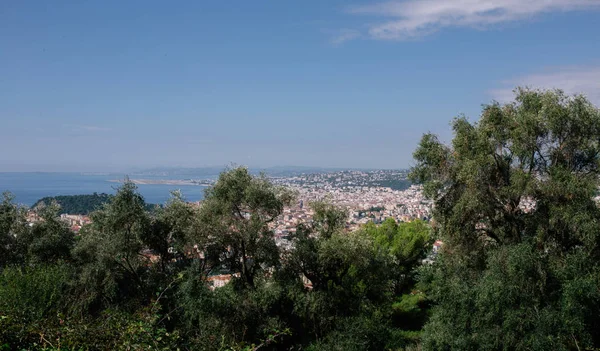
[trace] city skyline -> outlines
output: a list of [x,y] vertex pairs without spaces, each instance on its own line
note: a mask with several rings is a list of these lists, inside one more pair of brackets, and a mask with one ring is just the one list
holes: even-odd
[[447,142],[451,139],[449,120],[463,113],[475,121],[484,103],[511,101],[513,88],[524,84],[536,88],[561,88],[570,94],[585,93],[595,105],[600,103],[600,45],[599,0],[481,1],[412,0],[380,2],[334,0],[326,2],[278,3],[263,1],[233,4],[189,2],[174,4],[155,2],[22,2],[3,4],[0,11],[0,116],[0,171],[126,171],[156,167],[187,167],[220,166],[235,163],[252,167],[299,166],[334,168],[397,169],[411,167],[413,149],[423,133],[434,132]]

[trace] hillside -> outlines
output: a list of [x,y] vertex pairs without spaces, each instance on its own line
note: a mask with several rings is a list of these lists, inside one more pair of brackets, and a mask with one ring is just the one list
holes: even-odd
[[112,196],[105,193],[98,194],[97,192],[92,194],[82,195],[70,195],[50,197],[45,197],[38,200],[32,207],[32,209],[43,203],[48,204],[54,200],[61,206],[60,213],[79,214],[86,215],[95,210],[100,208],[103,204],[108,202]]
[[[100,208],[104,204],[108,202],[114,196],[106,193],[92,193],[94,194],[76,195],[67,195],[41,198],[31,207],[34,208],[43,203],[48,204],[54,200],[61,206],[60,214],[68,213],[69,214],[77,214],[86,215]],[[146,204],[146,210],[151,210],[156,206],[153,204]]]

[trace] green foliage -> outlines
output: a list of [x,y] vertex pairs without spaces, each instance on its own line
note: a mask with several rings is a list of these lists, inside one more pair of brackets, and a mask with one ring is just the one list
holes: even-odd
[[109,202],[112,196],[104,193],[99,194],[95,193],[90,195],[66,195],[50,197],[45,197],[38,200],[31,208],[36,208],[41,205],[47,206],[54,202],[56,202],[60,207],[60,214],[74,214],[87,215],[96,210],[100,209],[105,204]]
[[143,247],[143,240],[150,225],[150,219],[145,210],[145,203],[142,197],[137,193],[135,184],[126,181],[111,201],[100,209],[92,214],[93,224],[86,229],[73,252],[78,264],[79,274],[78,288],[81,294],[80,302],[83,307],[109,301],[125,300],[129,297],[135,296],[142,297],[146,289],[145,274],[147,270],[148,258],[141,254]]
[[415,268],[419,266],[431,247],[431,238],[429,225],[425,222],[420,220],[397,224],[393,218],[387,218],[381,225],[377,226],[370,222],[361,229],[372,237],[377,247],[391,256],[391,275],[394,287],[395,300],[391,307],[393,325],[403,330],[412,330],[417,331],[421,329],[426,320],[429,302],[425,294],[417,290],[415,286],[416,280]]
[[26,268],[6,268],[0,272],[0,340],[8,342],[15,348],[20,345],[24,347],[28,344],[25,340],[32,340],[32,334],[43,325],[44,321],[60,312],[60,308],[67,301],[66,296],[69,283],[72,278],[73,269],[66,264],[57,265],[41,266]]
[[247,168],[239,167],[222,173],[213,187],[207,188],[204,201],[200,211],[199,218],[201,225],[200,232],[202,237],[210,238],[211,244],[207,251],[218,253],[219,257],[212,257],[213,261],[218,261],[229,271],[240,274],[242,281],[249,287],[253,288],[255,276],[266,268],[275,266],[279,260],[279,253],[273,237],[273,232],[267,225],[274,220],[282,213],[284,205],[289,204],[293,195],[283,188],[276,187],[263,175],[255,177],[250,174]]
[[[45,197],[38,200],[30,207],[34,209],[40,206],[47,206],[54,202],[60,206],[59,214],[71,214],[88,215],[93,212],[102,208],[106,204],[110,202],[114,195],[103,193],[94,193],[92,194],[70,195],[62,195],[50,197]],[[150,204],[145,204],[146,210],[152,212],[158,205]]]
[[372,237],[378,247],[385,252],[389,253],[393,259],[395,279],[395,290],[397,294],[408,293],[414,285],[414,274],[413,270],[425,257],[432,244],[429,225],[425,222],[420,220],[416,220],[411,222],[396,223],[393,218],[387,218],[379,227],[371,222],[367,223],[362,229],[370,236]]
[[[519,89],[515,102],[505,105],[494,104],[485,106],[480,121],[472,124],[464,118],[455,119],[453,126],[455,135],[451,146],[442,145],[434,135],[425,135],[414,155],[417,163],[412,173],[412,178],[424,184],[427,194],[435,200],[436,231],[445,243],[443,253],[434,265],[422,271],[422,284],[436,304],[432,311],[431,319],[424,329],[424,348],[429,349],[515,350],[536,349],[564,350],[600,347],[599,316],[600,237],[596,226],[600,219],[600,211],[593,199],[599,186],[600,124],[600,111],[581,96],[568,97],[559,91],[536,91]],[[522,205],[523,201],[531,203],[526,211]]]
[[374,206],[372,207],[371,207],[367,210],[370,211],[379,212],[384,210],[385,208],[386,207],[378,206]]
[[[592,267],[580,267],[582,255],[578,254],[566,258],[565,266],[553,264],[549,257],[537,251],[533,245],[523,243],[498,249],[491,254],[487,262],[489,268],[476,279],[470,279],[469,274],[450,274],[448,265],[444,264],[433,272],[435,284],[431,296],[439,304],[433,308],[431,320],[424,330],[424,342],[426,347],[434,349],[445,348],[450,341],[464,349],[496,350],[510,344],[510,349],[542,349],[565,350],[578,346],[593,345],[593,334],[598,328],[597,314],[600,297],[598,290],[598,275]],[[561,279],[566,270],[582,269],[576,273],[572,270],[570,280]],[[450,304],[455,308],[448,308]]]
[[22,245],[19,245],[18,238],[28,231],[25,218],[25,209],[20,207],[14,203],[14,196],[6,191],[2,196],[2,201],[0,204],[0,267],[10,264],[21,262],[24,258],[25,253]]
[[[278,341],[290,333],[283,318],[287,314],[282,307],[286,305],[286,293],[280,286],[258,279],[254,289],[237,289],[234,284],[229,284],[212,292],[204,290],[194,298],[193,294],[184,297],[191,303],[185,304],[187,320],[199,331],[195,338],[195,342],[199,349],[215,349],[217,339],[221,343],[220,348],[227,346],[234,348],[241,348],[253,344],[259,344],[273,338],[273,331],[287,331],[283,334],[277,336]],[[270,345],[277,340],[270,340]]]
[[[414,266],[417,262],[425,258],[426,253],[432,243],[428,224],[421,220],[417,220],[409,222],[396,223],[394,219],[390,217],[385,220],[379,227],[370,222],[364,226],[364,230],[369,234],[382,249],[389,251],[395,258],[400,266],[404,266],[409,269]],[[402,273],[410,273],[405,268]]]
[[26,221],[26,210],[12,202],[14,198],[10,193],[4,193],[4,197],[0,207],[0,267],[17,265],[54,263],[63,260],[69,260],[71,256],[71,250],[74,244],[74,235],[66,225],[59,218],[58,212],[59,206],[55,203],[51,203],[47,206],[39,206],[39,215],[41,220],[30,227]]
[[[16,253],[0,269],[0,339],[8,349],[85,350],[175,349],[228,350],[354,349],[359,350],[397,349],[417,343],[420,335],[398,329],[398,320],[412,321],[423,306],[410,295],[394,295],[398,279],[419,264],[426,225],[387,223],[380,227],[348,233],[345,227],[348,211],[326,203],[313,203],[314,221],[300,224],[292,238],[295,245],[290,251],[280,251],[275,244],[273,233],[269,226],[290,202],[293,194],[272,184],[265,176],[251,176],[245,168],[235,168],[223,173],[216,184],[207,191],[206,199],[200,208],[186,203],[179,193],[175,193],[165,207],[149,212],[135,185],[127,180],[110,200],[91,214],[93,224],[83,227],[76,238],[58,218],[59,206],[55,201],[37,208],[43,220],[32,226],[26,225],[23,209],[13,204],[9,195],[0,206],[0,222],[5,250]],[[211,288],[209,281],[217,273],[233,275],[225,287]],[[389,228],[393,227],[394,235],[386,236]]]
[[348,214],[346,210],[338,208],[331,204],[326,202],[315,202],[310,205],[314,211],[313,218],[313,223],[309,226],[301,225],[300,232],[307,231],[324,238],[328,238],[335,233],[340,231],[344,228]]
[[391,319],[394,281],[392,255],[375,243],[374,238],[365,231],[360,231],[348,233],[344,231],[346,212],[325,203],[314,203],[313,207],[314,211],[313,223],[300,226],[293,236],[294,248],[286,257],[284,270],[293,281],[304,277],[310,284],[310,289],[294,295],[294,312],[302,322],[301,335],[318,335],[317,342],[310,347],[317,349],[380,349],[388,343],[387,337],[392,331]]
[[72,269],[66,264],[56,265],[41,266],[26,268],[5,268],[0,275],[0,304],[2,313],[15,317],[17,316],[33,320],[37,318],[43,318],[60,306],[63,293],[72,274]]
[[388,321],[379,311],[375,311],[371,314],[365,314],[360,316],[344,318],[337,321],[335,329],[322,338],[311,344],[307,349],[311,351],[342,351],[383,350],[395,348],[402,344],[397,342],[392,336]]
[[419,332],[427,320],[429,309],[429,300],[425,293],[421,291],[413,291],[413,292],[396,297],[396,301],[392,305],[393,318],[394,326],[395,326],[404,331],[412,331]]
[[42,221],[35,223],[28,232],[20,236],[19,240],[25,243],[28,249],[28,261],[34,263],[51,263],[60,260],[69,260],[71,257],[71,250],[75,243],[74,234],[68,227],[65,222],[61,221],[59,217],[59,206],[55,202],[48,205],[43,205],[37,208]]
[[70,350],[173,350],[181,348],[181,337],[178,331],[170,332],[160,325],[161,315],[153,312],[151,308],[142,308],[132,313],[115,310],[106,310],[93,319],[81,319],[74,317],[59,315],[27,324],[27,328],[22,330],[14,321],[6,319],[0,321],[0,325],[11,330],[20,330],[18,338],[5,339],[13,349]]
[[384,187],[388,187],[394,190],[400,190],[400,191],[408,189],[412,184],[410,180],[404,179],[389,179],[387,180],[378,181],[375,183],[379,186]]
[[193,243],[203,248],[205,242],[199,232],[198,214],[198,209],[186,203],[182,195],[179,191],[174,191],[166,206],[156,209],[152,217],[150,227],[142,235],[142,239],[145,246],[160,256],[160,267],[163,272],[169,269],[173,269],[171,263],[175,260],[180,264],[190,259],[186,253],[196,251],[189,245]]

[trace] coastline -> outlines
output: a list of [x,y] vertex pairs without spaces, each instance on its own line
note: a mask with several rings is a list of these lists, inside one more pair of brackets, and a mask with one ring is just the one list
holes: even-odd
[[[160,179],[130,179],[130,181],[137,185],[170,185],[193,186],[208,186],[212,184],[212,181],[202,180],[194,180],[186,179],[188,180]],[[123,180],[115,179],[109,179],[108,182],[117,183],[123,183]]]

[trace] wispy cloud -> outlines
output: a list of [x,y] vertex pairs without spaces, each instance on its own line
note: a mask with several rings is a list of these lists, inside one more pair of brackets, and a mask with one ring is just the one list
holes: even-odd
[[341,29],[335,34],[331,40],[332,44],[337,46],[343,44],[343,43],[357,38],[361,36],[361,35],[360,31],[353,29]]
[[348,7],[347,12],[352,14],[367,15],[373,15],[386,18],[370,25],[368,29],[368,36],[375,39],[390,40],[410,40],[428,35],[447,27],[466,27],[480,29],[485,29],[495,25],[529,19],[540,14],[554,12],[565,12],[581,10],[595,10],[600,9],[600,0],[402,0],[395,0],[368,5]]
[[489,92],[494,99],[500,102],[504,102],[511,101],[514,97],[513,89],[517,86],[545,89],[560,89],[564,91],[568,94],[583,94],[587,96],[591,102],[600,105],[600,66],[570,66],[556,68],[543,72],[516,78],[501,82],[502,87],[494,89]]
[[90,125],[80,125],[66,124],[62,127],[73,132],[107,132],[112,130],[113,129],[105,127]]

